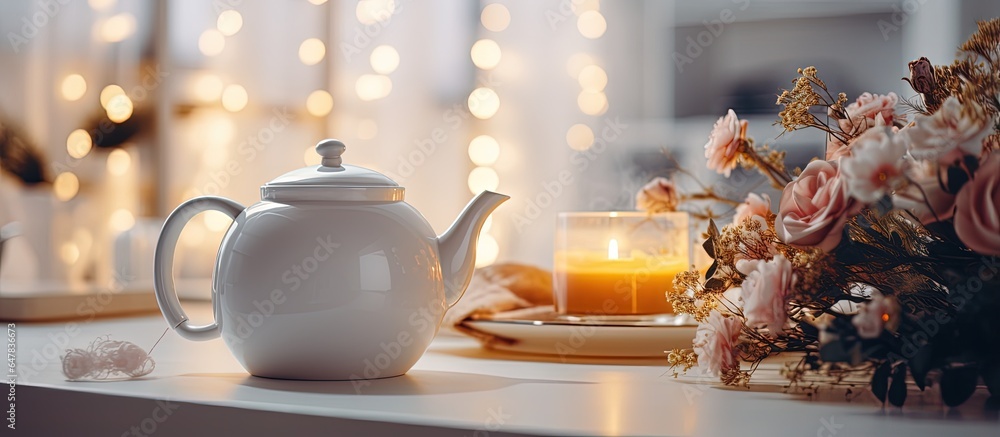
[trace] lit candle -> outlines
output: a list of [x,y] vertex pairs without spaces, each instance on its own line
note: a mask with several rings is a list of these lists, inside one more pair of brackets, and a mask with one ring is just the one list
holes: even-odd
[[689,267],[687,215],[682,213],[654,214],[620,213],[570,213],[560,214],[554,270],[556,310],[562,314],[586,314],[609,315],[670,313],[672,309],[664,294],[672,288],[674,277]]

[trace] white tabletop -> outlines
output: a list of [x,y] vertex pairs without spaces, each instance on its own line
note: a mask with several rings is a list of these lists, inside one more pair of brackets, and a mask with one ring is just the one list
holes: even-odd
[[[931,401],[929,405],[914,391],[906,408],[881,410],[867,393],[848,402],[839,390],[810,401],[805,395],[783,393],[780,385],[763,385],[750,390],[722,388],[671,378],[663,360],[581,361],[494,352],[481,349],[473,340],[443,331],[415,367],[406,376],[367,382],[317,382],[276,380],[250,377],[234,359],[222,341],[190,342],[169,331],[153,353],[157,369],[141,380],[94,383],[69,382],[62,376],[59,359],[45,358],[67,347],[84,347],[97,336],[111,334],[114,339],[132,341],[148,349],[166,326],[158,314],[144,317],[44,324],[16,324],[19,389],[32,394],[18,406],[18,429],[31,430],[32,409],[97,408],[120,397],[142,401],[165,400],[184,404],[186,409],[221,407],[258,413],[240,416],[244,431],[255,420],[272,421],[276,414],[308,416],[330,420],[353,420],[351,431],[374,435],[402,430],[432,430],[429,436],[456,432],[460,435],[540,434],[545,435],[801,435],[816,436],[905,435],[1000,435],[997,419],[982,411],[984,396],[977,396],[957,411],[949,411]],[[123,431],[144,419],[110,412],[101,416],[100,421],[118,421]],[[185,304],[195,321],[208,321],[211,308],[206,304]],[[74,415],[60,410],[46,412],[52,417],[68,417],[59,426],[86,427],[93,422],[74,423]],[[58,398],[69,395],[75,404],[65,408]],[[300,420],[281,425],[283,430],[294,431]],[[200,415],[198,420],[210,423],[212,415]],[[399,429],[399,424],[419,426]]]

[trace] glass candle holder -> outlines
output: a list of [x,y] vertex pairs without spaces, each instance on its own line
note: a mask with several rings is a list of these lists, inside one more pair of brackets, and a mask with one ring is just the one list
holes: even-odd
[[554,301],[558,314],[587,315],[630,315],[671,313],[672,309],[664,294],[672,288],[674,276],[690,267],[688,214],[676,212],[649,214],[645,212],[570,212],[559,214],[556,232],[554,272]]

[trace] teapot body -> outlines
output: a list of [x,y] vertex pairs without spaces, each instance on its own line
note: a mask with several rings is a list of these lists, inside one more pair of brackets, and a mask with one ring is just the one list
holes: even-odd
[[435,335],[447,306],[436,236],[424,218],[405,202],[370,203],[364,202],[303,202],[294,204],[260,201],[238,215],[224,238],[217,259],[213,289],[217,319],[223,339],[238,361],[253,375],[273,378],[337,380],[378,378],[402,375],[419,359]]

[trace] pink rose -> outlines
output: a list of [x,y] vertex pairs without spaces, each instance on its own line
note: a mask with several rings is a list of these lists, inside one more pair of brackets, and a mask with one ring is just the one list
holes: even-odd
[[897,191],[892,197],[893,207],[900,209],[907,210],[920,220],[924,225],[941,220],[947,220],[954,215],[955,195],[947,192],[942,188],[938,178],[936,164],[925,161],[914,161],[909,164],[906,174],[912,183]]
[[871,300],[860,305],[858,313],[852,319],[852,324],[856,327],[859,337],[866,339],[873,339],[879,337],[884,329],[895,331],[899,324],[899,306],[895,299],[891,297],[886,297],[876,291],[872,295]]
[[[853,148],[857,140],[852,140],[849,145],[844,143],[836,137],[831,136],[827,144],[826,156],[826,160],[833,161],[843,157],[851,156]],[[890,128],[893,135],[901,130],[898,127],[891,125],[891,122],[887,122],[881,113],[877,113],[872,125],[865,121],[866,130],[871,127],[886,127]],[[856,135],[861,132],[855,132]]]
[[1000,153],[993,152],[983,160],[973,179],[968,182],[959,190],[956,200],[956,210],[954,216],[955,230],[959,238],[966,246],[975,251],[987,255],[1000,255]]
[[656,177],[640,189],[636,196],[636,209],[647,211],[651,213],[675,211],[680,201],[678,191],[674,183],[669,180],[662,177]]
[[767,194],[758,195],[754,193],[749,193],[746,198],[744,203],[736,207],[736,211],[732,222],[738,224],[751,217],[758,216],[766,219],[771,213],[771,200]]
[[919,115],[915,116],[914,125],[903,131],[908,143],[910,154],[916,159],[937,161],[945,165],[951,165],[965,155],[979,156],[983,149],[983,141],[992,130],[992,125],[977,104],[963,105],[953,96],[946,99],[935,113],[929,116]]
[[846,184],[838,173],[838,164],[833,162],[817,160],[809,163],[798,178],[785,186],[779,205],[779,211],[775,226],[778,237],[785,243],[802,246],[817,246],[828,252],[834,249],[840,242],[843,228],[848,219],[859,212],[863,205],[848,196]]
[[876,120],[880,117],[885,125],[892,125],[894,118],[894,108],[898,102],[898,96],[892,92],[885,95],[873,94],[866,92],[858,97],[855,102],[848,105],[845,109],[848,118],[837,120],[843,131],[853,135],[857,135],[876,125]]
[[793,294],[796,278],[791,263],[783,255],[779,254],[769,261],[753,260],[754,261],[743,260],[737,262],[737,269],[747,275],[742,284],[741,297],[743,301],[743,310],[747,325],[753,327],[766,328],[772,338],[783,332],[788,318],[786,307],[789,297]]
[[745,138],[748,122],[739,120],[731,108],[724,117],[720,117],[715,124],[707,142],[704,147],[708,168],[728,177],[732,169],[736,168],[741,146]]
[[906,153],[906,145],[886,127],[880,127],[867,130],[852,142],[853,151],[851,155],[842,159],[840,170],[847,183],[848,192],[851,197],[867,204],[875,202],[905,182],[904,170],[908,162],[902,159]]
[[739,367],[739,356],[736,346],[741,329],[741,323],[736,317],[724,315],[717,311],[712,311],[707,319],[697,327],[695,337],[693,341],[693,350],[697,356],[699,369],[704,373],[715,376],[719,376],[720,372]]

